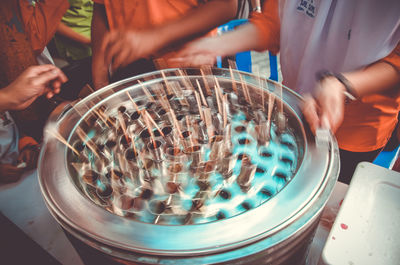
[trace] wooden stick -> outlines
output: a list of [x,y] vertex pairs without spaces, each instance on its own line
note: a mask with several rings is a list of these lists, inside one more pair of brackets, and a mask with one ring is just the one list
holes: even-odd
[[240,76],[239,74],[240,78],[242,87],[243,91],[243,93],[245,94],[246,100],[250,103],[248,104],[252,105],[252,103],[251,99],[247,85],[244,81],[241,74]]
[[76,131],[76,132],[78,136],[85,144],[95,155],[97,157],[99,157],[99,153],[97,152],[96,147],[95,147],[93,142],[89,138],[83,131],[79,126]]
[[244,88],[244,82],[242,77],[239,73],[239,76],[242,88],[242,91],[245,98],[246,102],[250,102],[249,101],[247,97],[247,95]]
[[158,95],[159,102],[163,109],[167,112],[170,110],[170,106],[168,103],[167,105],[168,101],[166,98],[164,99],[163,95],[159,94]]
[[[178,131],[179,135],[179,137],[183,138],[182,133],[180,127],[174,112],[169,103],[166,99],[161,98],[160,101],[161,104],[165,104],[166,108],[167,108],[166,111],[170,113],[172,118],[173,122],[175,125]],[[162,103],[163,102],[165,103]]]
[[[186,116],[186,122],[187,128],[190,128],[191,127],[189,123],[189,116]],[[190,138],[191,146],[195,146],[194,145],[192,137],[192,134],[190,134],[189,137]]]
[[196,78],[196,82],[198,87],[202,102],[203,102],[203,106],[204,104],[207,108],[208,106],[207,102],[202,91],[202,89],[198,80]]
[[127,134],[125,121],[124,120],[121,113],[119,111],[118,113],[118,118],[120,123],[123,130],[124,135],[127,142],[127,143],[129,142],[129,138]]
[[152,139],[152,141],[154,149],[158,148],[157,147],[155,142],[155,138],[153,132],[152,133],[152,128],[150,124],[146,115],[143,115],[143,119],[145,122],[148,130]]
[[[95,109],[91,110],[95,113],[97,117],[101,119],[104,124],[108,127],[109,127],[106,121],[108,121]],[[77,112],[80,116],[81,115],[74,106],[73,107]],[[89,107],[85,104],[86,108],[87,106],[89,111],[90,109],[90,107]]]
[[214,86],[216,95],[218,108],[219,110],[219,114],[220,112],[221,116],[223,116],[222,103],[222,97],[223,97],[222,95],[221,88],[218,81],[216,77],[214,75],[214,78],[216,86],[215,87]]
[[264,81],[261,81],[261,91],[262,95],[261,93],[262,99],[262,108],[265,113],[265,98],[264,100],[265,96],[265,93],[263,83],[264,85]]
[[173,94],[173,91],[172,91],[168,81],[165,74],[163,70],[162,69],[161,73],[165,83],[167,90],[168,95]]
[[282,84],[280,83],[278,83],[278,91],[280,99],[279,105],[278,116],[278,127],[281,132],[282,132],[285,126],[285,118],[283,112],[283,101]]
[[268,120],[267,122],[268,126],[268,132],[270,129],[271,119],[272,113],[275,97],[272,93],[269,93],[268,106],[268,114],[267,116]]
[[254,71],[257,77],[258,83],[259,83],[259,87],[261,92],[262,104],[262,110],[265,111],[264,100],[264,93],[263,82],[261,78],[259,69],[258,65],[255,65],[254,67]]
[[221,106],[219,94],[217,91],[218,90],[217,86],[214,86],[215,90],[215,95],[217,102],[218,111],[222,116],[222,111]]
[[172,118],[178,131],[178,133],[180,138],[183,138],[181,130],[179,124],[179,122],[178,122],[174,112],[172,108],[171,107],[170,111]]
[[189,106],[190,105],[186,99],[183,94],[183,92],[179,86],[180,85],[176,85],[176,83],[172,83],[171,87],[173,91],[173,92],[177,97],[178,95],[178,98],[179,102],[183,105]]
[[[82,117],[82,115],[75,106],[76,105],[72,105],[72,108],[77,112],[80,117]],[[89,118],[85,118],[84,121],[85,121],[87,125],[91,126],[91,125],[87,119]],[[84,105],[89,111],[90,109],[85,103]],[[106,126],[108,126],[107,124]]]
[[179,75],[183,77],[183,81],[186,87],[190,88],[192,91],[196,91],[195,90],[191,82],[190,81],[189,79],[188,81],[188,77],[186,73],[180,69],[177,70],[177,71]]
[[203,121],[204,121],[204,117],[200,101],[199,93],[196,91],[194,91],[196,100],[198,107],[200,116]]
[[92,91],[92,93],[96,91],[90,86],[91,85],[87,83],[85,86],[88,88],[90,88],[88,89]]
[[93,108],[93,112],[98,115],[98,116],[103,122],[108,127],[111,127],[109,126],[108,126],[107,122],[109,122],[111,125],[112,126],[115,127],[116,125],[115,123],[110,120],[110,118],[105,116],[106,115],[102,113],[94,109]]
[[229,66],[230,73],[231,77],[232,84],[232,88],[235,94],[238,94],[237,86],[236,83],[234,79],[233,71],[231,66]]
[[223,114],[224,128],[226,128],[227,124],[227,115],[228,103],[227,105],[228,100],[227,97],[228,99],[228,94],[225,94],[223,97]]
[[228,59],[228,64],[230,68],[237,70],[237,66],[236,62],[230,59]]
[[126,93],[128,96],[133,105],[139,114],[140,114],[140,110],[138,106],[132,98],[128,91],[126,91]]
[[77,155],[79,156],[80,154],[74,147],[70,145],[58,131],[54,128],[53,130],[51,129],[47,129],[46,132],[50,134],[62,143],[66,145],[69,148]]
[[209,137],[209,142],[214,134],[212,123],[211,113],[211,109],[209,108],[205,108],[204,111],[205,121],[207,129],[207,133]]
[[163,133],[156,123],[148,112],[145,110],[145,115],[146,113],[147,117],[149,120],[155,127],[163,137],[165,137],[164,133]]
[[200,69],[200,70],[202,77],[206,90],[207,97],[208,96],[212,93],[211,92],[210,87],[209,86],[204,72],[203,69]]
[[280,98],[279,111],[281,113],[283,113],[283,97],[282,88],[282,84],[280,83],[278,83],[278,93],[280,94],[278,94]]
[[138,82],[140,85],[143,91],[146,95],[148,98],[150,102],[155,102],[154,98],[153,97],[146,87],[143,84],[139,79]]

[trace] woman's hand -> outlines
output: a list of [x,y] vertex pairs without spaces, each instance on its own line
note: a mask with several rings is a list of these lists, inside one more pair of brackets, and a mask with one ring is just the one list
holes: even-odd
[[26,167],[24,167],[28,170],[36,168],[39,154],[39,150],[38,145],[30,145],[24,148],[23,148],[19,155],[18,160],[19,163],[25,162],[26,163]]
[[60,69],[53,65],[39,65],[37,66],[32,66],[28,68],[21,74],[8,86],[0,90],[0,109],[9,110],[19,110],[24,109],[30,105],[35,99],[45,93],[47,98],[52,98],[54,94],[59,93],[62,83],[66,82],[67,78]]
[[341,82],[334,77],[331,76],[326,78],[319,82],[314,98],[310,95],[306,95],[304,104],[302,109],[305,117],[310,126],[311,130],[315,134],[316,129],[320,127],[330,129],[334,134],[343,121],[344,115],[345,98],[344,94],[345,88]]
[[10,183],[18,181],[19,179],[22,175],[25,170],[24,168],[20,168],[11,164],[0,164],[0,182],[3,183]]
[[155,53],[162,47],[163,43],[160,39],[162,37],[157,34],[155,30],[139,31],[122,31],[116,30],[106,34],[102,42],[101,50],[104,55],[105,65],[111,65],[113,71],[121,67],[123,67],[141,58],[146,58]]

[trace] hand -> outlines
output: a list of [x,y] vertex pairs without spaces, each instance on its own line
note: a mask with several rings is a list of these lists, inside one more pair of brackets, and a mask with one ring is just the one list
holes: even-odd
[[3,98],[0,105],[5,106],[5,109],[18,110],[24,109],[30,105],[37,97],[46,94],[47,98],[53,97],[55,93],[59,93],[62,83],[67,82],[67,77],[62,72],[62,71],[53,65],[39,65],[37,66],[32,66],[28,68],[15,80],[8,86],[0,90]]
[[39,150],[38,146],[35,146],[31,145],[26,147],[20,152],[18,159],[18,163],[23,162],[27,163],[25,169],[28,170],[36,168],[39,154]]
[[105,54],[105,65],[111,65],[113,71],[119,68],[127,65],[138,59],[148,57],[159,50],[163,44],[161,39],[160,41],[161,36],[157,34],[155,30],[141,31],[118,31],[113,31],[106,34],[103,40],[101,49],[103,54]]
[[344,106],[345,98],[344,94],[345,88],[341,82],[334,77],[326,77],[318,85],[316,92],[315,97],[308,95],[305,96],[305,101],[303,107],[303,113],[313,133],[315,134],[316,129],[320,127],[330,129],[334,133],[338,129],[342,122],[344,117]]
[[0,164],[0,182],[3,183],[10,183],[18,181],[25,169],[23,168],[19,168],[11,164]]
[[204,65],[215,65],[217,56],[221,56],[220,46],[221,44],[218,37],[207,37],[205,38],[201,38],[191,42],[186,45],[176,54],[175,58],[171,58],[167,63],[182,67],[196,67]]

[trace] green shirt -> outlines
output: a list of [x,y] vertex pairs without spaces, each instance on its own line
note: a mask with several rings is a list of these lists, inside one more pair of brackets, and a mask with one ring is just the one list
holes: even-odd
[[[65,25],[69,27],[76,32],[90,38],[91,30],[91,23],[93,11],[93,2],[90,0],[69,0],[70,7],[65,14],[61,20]],[[69,39],[63,36],[57,35],[55,39],[56,46],[59,53],[64,59],[71,60],[79,60],[91,56],[91,49],[90,47]]]

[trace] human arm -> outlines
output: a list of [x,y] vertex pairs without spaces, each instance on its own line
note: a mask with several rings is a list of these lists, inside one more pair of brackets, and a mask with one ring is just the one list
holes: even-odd
[[25,170],[25,168],[18,167],[14,165],[10,164],[0,164],[0,183],[10,183],[18,181],[18,180],[21,176]]
[[[336,78],[331,76],[324,78],[318,88],[314,97],[306,96],[303,108],[303,113],[313,132],[319,127],[329,128],[334,132],[339,128],[344,118],[345,100],[344,92],[346,91],[345,85]],[[342,74],[351,85],[354,93],[358,98],[392,89],[400,85],[400,43],[393,52],[385,58],[365,68]]]
[[104,56],[104,52],[101,48],[101,44],[103,40],[104,36],[108,30],[108,26],[106,18],[106,13],[104,5],[94,3],[93,15],[92,20],[91,30],[92,52],[92,75],[94,88],[98,89],[105,86],[109,83],[108,68],[108,64],[105,63]]
[[211,65],[215,64],[217,56],[225,57],[231,55],[233,55],[239,52],[255,49],[258,43],[257,30],[253,24],[246,24],[232,31],[216,37],[207,37],[196,40],[187,44],[175,57],[170,60],[173,64],[177,64],[181,67],[197,66],[206,65]]
[[146,30],[136,31],[113,31],[107,35],[102,45],[103,51],[107,51],[106,64],[112,63],[114,69],[118,68],[127,64],[140,58],[145,58],[158,52],[162,49],[173,46],[175,47],[187,41],[204,34],[217,26],[222,24],[235,16],[237,7],[237,0],[212,0],[200,5],[177,19],[152,27]]
[[0,111],[9,110],[21,110],[27,107],[39,96],[44,94],[50,99],[55,93],[59,93],[62,84],[67,81],[67,77],[62,72],[62,71],[53,65],[40,65],[38,66],[32,66],[28,68],[6,87],[0,89]]
[[81,34],[80,34],[69,27],[62,22],[60,22],[58,27],[57,29],[57,33],[72,40],[85,45],[90,45],[91,43],[91,42],[90,38],[87,37]]
[[278,12],[278,2],[275,0],[267,0],[264,4],[263,9],[263,13],[253,12],[250,22],[220,36],[204,38],[189,43],[171,60],[175,63],[177,63],[181,66],[200,66],[204,64],[214,64],[217,56],[226,57],[224,56],[233,55],[239,52],[251,50],[263,51],[267,49],[274,53],[278,53],[279,47],[280,22]]

